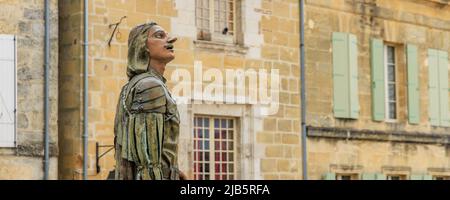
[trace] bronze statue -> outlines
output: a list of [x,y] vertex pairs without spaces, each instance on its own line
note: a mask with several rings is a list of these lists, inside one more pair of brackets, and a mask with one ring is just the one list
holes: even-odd
[[128,83],[123,86],[120,95],[116,113],[114,130],[115,138],[116,162],[115,179],[126,180],[173,180],[184,179],[184,175],[178,170],[178,158],[179,115],[176,104],[165,84],[166,80],[163,76],[166,64],[175,59],[173,45],[177,38],[169,36],[163,28],[155,23],[151,22],[137,26],[130,31],[128,42],[128,52],[127,75],[129,79]]

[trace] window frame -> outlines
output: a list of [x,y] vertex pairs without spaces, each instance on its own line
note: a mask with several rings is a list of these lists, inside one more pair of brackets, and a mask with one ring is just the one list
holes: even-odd
[[[385,73],[385,105],[385,122],[394,123],[398,121],[399,117],[398,115],[399,113],[398,109],[399,107],[398,102],[399,104],[398,93],[398,80],[399,82],[398,75],[398,61],[397,59],[398,55],[397,51],[397,47],[396,45],[384,42],[383,46],[384,52],[384,61],[383,65]],[[389,105],[391,102],[389,98],[389,86],[390,82],[388,78],[389,78],[389,65],[393,65],[394,69],[394,82],[395,94],[395,118],[391,118],[389,114],[390,114],[390,107]],[[388,51],[389,47],[393,47],[394,59],[394,63],[389,63],[388,58]]]
[[18,123],[17,116],[17,112],[18,104],[17,97],[18,93],[17,90],[18,86],[17,77],[17,66],[18,62],[17,55],[17,47],[18,47],[17,43],[17,39],[16,35],[10,34],[0,34],[0,40],[12,40],[13,42],[14,49],[13,50],[14,58],[13,65],[14,69],[12,70],[14,74],[13,79],[13,85],[14,89],[13,90],[14,94],[13,97],[14,101],[13,118],[13,130],[11,134],[13,134],[13,141],[10,143],[0,143],[0,148],[16,148],[17,146],[17,121]]
[[[199,164],[199,161],[195,159],[195,155],[193,155],[192,169],[193,175],[194,180],[216,180],[215,175],[216,177],[215,166],[216,162],[215,155],[216,151],[215,146],[215,142],[216,140],[214,134],[215,129],[214,122],[215,119],[219,119],[219,121],[223,119],[227,120],[232,120],[233,124],[232,128],[233,130],[233,140],[232,138],[233,146],[233,150],[230,152],[233,153],[233,159],[231,162],[228,158],[227,161],[219,161],[220,165],[221,164],[227,163],[227,169],[226,176],[227,174],[227,179],[219,179],[220,180],[234,180],[238,179],[238,164],[237,160],[239,155],[237,144],[238,140],[239,129],[237,125],[238,118],[231,116],[218,116],[198,114],[194,114],[193,121],[193,128],[191,133],[195,133],[200,128],[207,128],[205,127],[199,127],[196,123],[197,118],[207,118],[209,121],[209,138],[208,136],[209,144],[209,151],[202,150],[205,152],[209,152],[209,179],[197,179],[201,172],[195,170],[195,166],[196,167],[195,163]],[[192,139],[193,146],[192,149],[193,154],[196,154],[200,149],[194,147],[199,138],[194,136]],[[233,170],[231,174],[228,170],[229,164],[233,164]],[[233,179],[228,179],[229,174],[232,175]],[[223,176],[224,175],[222,172],[218,172]],[[227,146],[229,141],[229,139],[227,139]],[[227,148],[227,157],[229,152]],[[222,150],[218,151],[222,154]],[[219,125],[220,129],[223,128]],[[221,138],[221,142],[223,142]]]
[[[233,44],[237,43],[237,36],[238,32],[237,27],[238,22],[237,15],[238,17],[237,11],[237,7],[241,3],[237,0],[224,0],[227,5],[231,1],[233,2],[233,6],[232,10],[233,16],[233,35],[225,35],[218,33],[216,33],[215,28],[216,19],[215,18],[215,0],[207,0],[209,6],[208,11],[209,9],[209,14],[208,18],[209,22],[208,32],[206,32],[207,36],[206,37],[200,36],[202,31],[205,31],[198,25],[199,15],[198,11],[199,7],[198,2],[203,0],[195,0],[195,23],[197,31],[197,40],[202,41],[207,41],[223,43]],[[225,19],[228,24],[228,14],[226,11]],[[203,19],[206,17],[202,16],[200,17]],[[204,9],[203,7],[199,9]],[[220,14],[219,17],[220,19]]]
[[[359,174],[357,173],[336,173],[335,180],[359,180]],[[341,179],[344,177],[349,175],[350,179]]]
[[397,179],[392,179],[392,177],[399,177],[398,181],[399,180],[407,180],[407,175],[403,174],[386,174],[386,180],[395,180]]

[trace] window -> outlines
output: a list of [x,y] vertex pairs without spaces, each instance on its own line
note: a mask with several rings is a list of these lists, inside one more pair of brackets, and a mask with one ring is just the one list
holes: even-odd
[[220,42],[233,43],[236,30],[236,11],[237,7],[236,4],[236,0],[196,0],[196,24],[198,31],[197,38],[200,40],[216,41]]
[[15,114],[16,106],[16,47],[15,36],[11,35],[0,35],[0,81],[0,131],[0,147],[15,147],[16,117],[16,112]]
[[399,174],[394,175],[390,174],[392,175],[388,175],[386,176],[387,180],[406,180],[406,176],[404,175],[397,175]]
[[360,110],[359,106],[358,87],[358,49],[356,36],[352,34],[335,32],[332,36],[333,46],[333,53],[332,57],[333,61],[333,110],[335,118],[358,119]]
[[387,121],[397,119],[397,108],[396,103],[397,105],[396,84],[396,64],[395,47],[389,45],[385,45],[385,74],[386,102],[385,100],[386,106],[385,104],[386,112],[386,117]]
[[431,126],[438,126],[449,127],[450,125],[448,110],[448,52],[434,49],[428,49],[428,60],[429,82],[428,92],[429,96],[429,118]]
[[433,180],[450,180],[450,176],[435,176],[434,175]]
[[194,119],[193,140],[194,166],[194,178],[198,180],[231,180],[235,178],[235,158],[236,154],[235,141],[235,121],[233,118],[221,117],[195,116]]
[[337,174],[336,176],[336,180],[357,180],[358,178],[358,174]]

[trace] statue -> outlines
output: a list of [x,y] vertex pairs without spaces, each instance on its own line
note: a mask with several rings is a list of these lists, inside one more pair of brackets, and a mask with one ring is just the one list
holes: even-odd
[[154,22],[138,25],[130,31],[128,42],[128,53],[127,74],[129,81],[122,88],[119,99],[115,118],[114,135],[116,167],[115,172],[115,179],[126,180],[174,180],[185,179],[185,175],[178,170],[178,158],[179,115],[176,103],[165,84],[166,80],[163,76],[166,64],[175,59],[173,45],[177,38],[168,36],[167,32]]

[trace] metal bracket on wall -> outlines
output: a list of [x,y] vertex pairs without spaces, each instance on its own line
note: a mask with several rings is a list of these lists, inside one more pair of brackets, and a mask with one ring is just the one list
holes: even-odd
[[[101,170],[99,169],[101,169],[99,163],[100,158],[107,154],[109,152],[114,149],[114,145],[99,145],[98,141],[97,143],[96,141],[96,170],[98,174]],[[100,155],[99,156],[99,152],[100,148],[108,148],[105,152]]]
[[[111,46],[111,43],[113,38],[116,33],[117,29],[118,31],[118,26],[121,24],[123,19],[127,18],[127,16],[123,16],[120,20],[119,22],[115,23],[109,25],[109,28],[112,28],[114,25],[114,29],[108,42],[108,46]],[[120,31],[117,32],[120,34]]]

